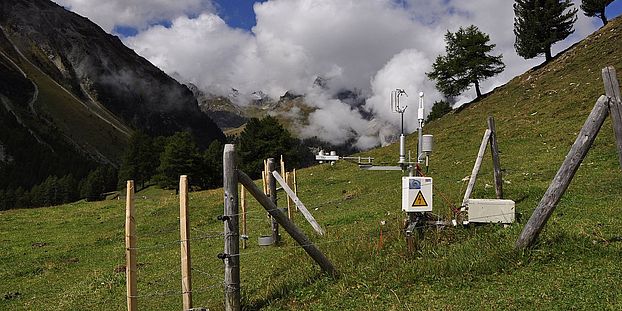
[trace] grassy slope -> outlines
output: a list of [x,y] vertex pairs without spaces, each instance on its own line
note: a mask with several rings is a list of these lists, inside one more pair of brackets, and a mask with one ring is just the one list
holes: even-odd
[[[93,105],[89,108],[78,99],[62,88],[38,68],[21,57],[16,61],[31,80],[37,84],[39,93],[34,106],[38,113],[44,117],[52,120],[62,133],[72,142],[80,146],[84,150],[91,154],[103,154],[106,158],[115,162],[119,160],[128,141],[130,129],[119,121],[108,111],[101,107],[97,107]],[[30,126],[36,128],[41,126],[33,122]],[[107,121],[102,120],[95,113],[103,116]],[[123,133],[115,128],[121,128]]]
[[[314,238],[343,274],[337,281],[319,275],[317,267],[286,237],[284,247],[260,249],[256,244],[257,235],[270,233],[265,214],[251,199],[249,219],[250,247],[241,255],[243,302],[249,309],[377,310],[584,309],[622,310],[622,288],[615,283],[622,277],[619,260],[622,254],[620,238],[622,183],[609,119],[534,249],[524,253],[514,252],[513,244],[523,226],[519,224],[506,228],[490,226],[428,230],[421,249],[414,257],[407,254],[401,232],[399,172],[362,172],[351,164],[323,165],[299,171],[300,196],[329,234]],[[518,77],[482,101],[428,125],[426,131],[435,135],[435,151],[431,159],[436,194],[443,193],[452,203],[460,202],[466,183],[459,181],[470,173],[489,113],[496,117],[507,198],[515,200],[524,223],[538,203],[603,88],[600,73],[602,66],[613,65],[622,71],[622,30],[622,19],[618,19],[545,67]],[[80,203],[52,208],[0,212],[0,295],[0,309],[12,310],[29,309],[63,310],[74,309],[124,310],[124,274],[114,270],[123,264],[123,201],[109,201],[89,204]],[[137,201],[139,246],[147,248],[139,250],[139,295],[151,295],[138,300],[142,310],[171,310],[180,308],[179,283],[178,245],[170,242],[177,240],[177,196],[150,188]],[[193,241],[195,304],[217,310],[222,309],[222,263],[214,257],[222,248],[222,240],[201,238],[222,230],[222,224],[214,219],[222,210],[222,190],[193,193],[190,198]],[[487,153],[473,197],[493,197],[491,165]],[[397,145],[368,152],[382,161],[396,161]],[[437,214],[449,215],[449,205],[437,194],[433,200]],[[378,250],[380,223],[384,219],[383,248]],[[313,232],[297,213],[296,220],[308,234]],[[409,138],[409,145],[414,147],[414,136]]]

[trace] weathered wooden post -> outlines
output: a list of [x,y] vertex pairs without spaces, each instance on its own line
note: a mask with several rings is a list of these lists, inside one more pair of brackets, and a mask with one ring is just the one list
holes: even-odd
[[601,96],[596,103],[592,110],[564,161],[543,197],[524,228],[514,246],[518,249],[523,249],[531,246],[543,228],[571,181],[590,148],[608,113],[608,105],[609,99],[605,96]]
[[338,272],[327,257],[307,238],[305,234],[296,227],[294,223],[289,220],[285,214],[280,211],[270,198],[264,195],[258,187],[254,184],[253,180],[244,173],[238,170],[237,172],[240,182],[259,203],[264,207],[269,214],[281,224],[286,231],[305,251],[315,262],[319,264],[323,271],[333,276],[337,276]]
[[191,258],[190,253],[190,237],[188,213],[188,180],[187,175],[182,175],[180,178],[179,188],[180,210],[180,244],[182,284],[183,311],[188,310],[192,308]]
[[134,180],[127,180],[126,201],[126,210],[125,233],[126,255],[126,277],[127,299],[127,305],[128,311],[137,311],[137,282],[136,275],[137,271],[136,260],[136,225],[135,221],[134,188]]
[[283,189],[290,198],[292,198],[295,204],[299,209],[307,220],[312,226],[317,233],[324,236],[324,231],[319,224],[296,195],[294,192],[278,173],[275,171],[271,173],[273,176],[281,185]]
[[[267,178],[266,176],[267,181],[269,197],[273,204],[278,207],[277,201],[276,180],[272,174],[275,169],[275,159],[270,157],[267,161]],[[277,221],[272,216],[272,237],[275,244],[277,245],[280,240],[279,229],[279,225]]]
[[620,167],[622,170],[622,98],[620,92],[620,88],[614,67],[610,66],[602,69],[602,75],[605,88],[605,93],[609,100],[609,106],[617,149]]
[[226,144],[224,148],[223,157],[224,212],[222,219],[224,223],[224,236],[225,242],[224,249],[224,253],[221,257],[224,263],[225,301],[225,311],[241,311],[240,294],[239,238],[238,215],[238,190],[237,188],[238,180],[236,172],[235,149],[234,145],[230,144]]
[[485,133],[483,137],[477,157],[472,172],[470,176],[469,182],[466,189],[462,204],[462,210],[464,211],[465,208],[473,190],[482,161],[484,154],[490,138],[491,133],[491,129],[486,129]]
[[497,136],[495,122],[493,116],[488,116],[488,127],[491,132],[490,139],[490,144],[493,163],[493,168],[495,188],[496,195],[497,199],[503,199],[503,183],[501,167],[498,147],[497,140]]

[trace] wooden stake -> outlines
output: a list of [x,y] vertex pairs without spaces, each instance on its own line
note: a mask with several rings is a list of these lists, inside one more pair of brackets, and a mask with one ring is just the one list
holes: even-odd
[[182,289],[183,310],[188,310],[192,308],[192,292],[191,269],[190,235],[188,213],[188,180],[187,175],[182,175],[180,178],[179,188],[180,210],[180,221],[181,261]]
[[482,140],[476,160],[470,178],[463,200],[461,210],[464,211],[468,200],[470,197],[476,182],[477,175],[481,166],[482,161],[491,133],[491,129],[486,129],[485,133]]
[[242,235],[244,236],[242,240],[242,248],[246,250],[247,244],[247,213],[247,208],[246,191],[244,187],[241,187],[240,194],[240,198],[242,213]]
[[224,210],[224,237],[225,241],[224,250],[224,259],[225,305],[225,311],[237,311],[241,310],[240,294],[240,277],[239,254],[239,233],[238,212],[239,208],[235,156],[235,148],[233,144],[226,144],[224,148],[223,157]]
[[[294,192],[296,195],[297,197],[297,174],[296,169],[293,169],[293,178]],[[296,205],[296,212],[298,212],[298,208]]]
[[[288,217],[291,221],[292,217],[292,212],[291,210],[292,200],[290,196],[287,196],[287,209]],[[285,175],[285,181],[287,185],[291,188],[291,176],[290,172],[286,172]]]
[[285,163],[283,157],[283,155],[281,155],[280,158],[280,164],[281,176],[285,176]]
[[[278,206],[277,202],[277,198],[276,181],[272,174],[273,171],[275,171],[275,159],[270,157],[267,161],[267,178],[266,176],[268,187],[268,192],[270,199],[274,205],[274,206]],[[277,221],[272,216],[272,233],[273,241],[277,244],[280,240],[279,229],[279,225]]]
[[323,235],[324,231],[319,224],[312,215],[306,208],[304,205],[291,189],[285,182],[282,177],[278,173],[277,171],[272,172],[273,176],[279,183],[290,197],[294,200],[294,203],[298,206],[300,211],[302,212],[304,216],[318,234]]
[[127,305],[128,311],[137,311],[137,282],[136,275],[137,271],[136,258],[136,229],[135,216],[134,193],[134,180],[127,180],[126,205],[125,237],[126,251],[126,277],[127,299]]
[[271,199],[261,193],[260,189],[254,184],[253,180],[244,173],[238,170],[237,173],[239,180],[249,192],[278,222],[315,262],[319,264],[323,271],[333,276],[337,276],[339,274],[330,261],[306,236],[303,232],[298,229],[277,207],[272,201]]
[[490,139],[491,152],[492,156],[495,188],[496,195],[497,199],[503,199],[503,182],[500,161],[497,139],[495,123],[493,116],[488,116],[488,127],[491,132]]
[[609,106],[616,143],[620,167],[622,170],[622,98],[620,94],[620,87],[617,78],[615,68],[611,66],[602,69],[602,74],[605,91],[606,96],[610,99]]
[[564,161],[543,197],[524,228],[514,247],[518,249],[523,249],[531,246],[543,228],[571,181],[590,148],[606,117],[608,112],[608,100],[606,96],[601,96],[596,103]]
[[267,181],[268,183],[268,168],[267,159],[264,159],[264,168],[262,172],[263,188],[263,190],[264,194],[268,195],[268,190],[269,192]]

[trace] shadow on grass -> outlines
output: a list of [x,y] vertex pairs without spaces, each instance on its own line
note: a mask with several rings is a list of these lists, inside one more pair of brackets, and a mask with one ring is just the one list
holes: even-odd
[[332,280],[335,278],[332,278],[323,272],[319,272],[314,275],[308,278],[304,282],[296,283],[285,282],[277,286],[275,286],[273,291],[266,296],[256,300],[250,301],[242,301],[242,310],[252,311],[259,310],[269,305],[273,302],[277,300],[286,298],[296,291],[303,288],[311,285],[318,281],[325,280]]

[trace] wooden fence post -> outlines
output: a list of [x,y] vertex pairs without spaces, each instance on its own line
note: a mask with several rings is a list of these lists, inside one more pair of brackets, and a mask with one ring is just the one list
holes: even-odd
[[[275,169],[275,159],[270,157],[267,161],[267,169],[266,173],[267,175],[266,180],[267,178],[268,191],[270,199],[274,205],[278,208],[277,199],[276,180],[272,174]],[[279,229],[279,225],[275,218],[271,216],[272,222],[272,235],[275,246],[280,240]]]
[[242,214],[241,212],[242,220],[242,233],[243,237],[241,241],[242,241],[242,248],[245,249],[247,248],[247,240],[248,236],[247,231],[247,208],[246,191],[244,187],[241,187],[240,192],[240,198],[241,206]]
[[187,175],[182,175],[180,178],[179,188],[180,210],[180,225],[181,263],[182,285],[183,311],[188,310],[192,308],[192,292],[191,269],[190,238],[188,212],[188,180]]
[[271,199],[262,194],[260,189],[254,184],[253,180],[244,173],[238,170],[237,174],[240,182],[249,192],[270,214],[273,218],[277,220],[290,235],[305,251],[315,262],[319,264],[323,271],[333,276],[337,276],[338,272],[327,257],[308,239],[304,233],[297,228],[294,223],[289,220],[274,204]]
[[491,152],[492,156],[495,188],[496,195],[497,199],[503,199],[503,183],[501,167],[498,147],[497,140],[497,136],[495,122],[493,116],[488,116],[488,127],[491,132],[490,139]]
[[486,129],[485,133],[482,140],[479,150],[469,181],[463,200],[461,210],[465,211],[465,207],[470,197],[473,190],[482,161],[491,133],[491,129]]
[[263,186],[263,190],[264,194],[268,195],[269,194],[268,181],[268,166],[267,159],[264,159],[264,169],[262,172]]
[[612,124],[617,148],[620,167],[622,170],[622,98],[620,94],[620,87],[617,78],[616,72],[614,67],[610,66],[602,69],[602,74],[605,91],[606,96],[610,99],[609,104],[609,108],[612,120]]
[[239,237],[238,216],[239,205],[238,196],[236,167],[235,156],[235,148],[233,144],[226,144],[223,153],[223,173],[224,195],[224,214],[222,218],[224,225],[224,237],[225,241],[223,258],[225,269],[224,273],[225,291],[225,311],[237,311],[241,310],[240,295]]
[[[297,173],[295,167],[293,170],[293,188],[294,192],[296,195],[298,194],[297,191],[298,186],[297,181]],[[295,211],[298,212],[298,208],[297,205]]]
[[[293,201],[292,200],[290,196],[287,196],[287,209],[288,217],[291,221],[292,217],[292,210],[291,206]],[[285,175],[285,182],[290,188],[291,190],[292,186],[292,179],[291,174],[290,172],[286,172]]]
[[518,249],[523,249],[531,246],[543,228],[570,183],[581,163],[587,154],[608,113],[608,98],[604,95],[599,98],[587,119],[564,161],[543,197],[524,228],[514,246]]
[[285,176],[286,169],[285,168],[285,163],[283,157],[283,155],[281,155],[280,158],[280,166],[281,176]]
[[137,282],[136,275],[137,271],[136,258],[136,225],[135,221],[134,188],[134,180],[127,180],[126,201],[126,210],[125,233],[126,255],[126,276],[127,298],[127,305],[128,311],[137,311]]

